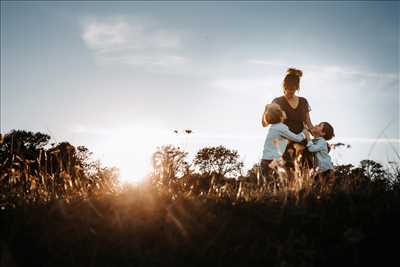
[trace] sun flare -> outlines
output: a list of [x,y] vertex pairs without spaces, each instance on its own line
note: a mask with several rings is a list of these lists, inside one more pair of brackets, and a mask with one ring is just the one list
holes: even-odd
[[125,127],[112,130],[108,133],[106,139],[102,144],[103,148],[102,150],[104,159],[107,165],[117,167],[120,172],[120,181],[123,183],[141,183],[151,171],[151,157],[157,147],[162,145],[166,142],[168,142],[168,134],[158,129],[151,129],[147,127],[137,126],[133,127]]

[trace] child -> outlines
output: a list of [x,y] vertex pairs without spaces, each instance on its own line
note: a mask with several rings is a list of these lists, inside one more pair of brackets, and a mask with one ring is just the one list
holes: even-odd
[[312,133],[315,138],[312,141],[308,133],[306,136],[308,141],[307,145],[307,149],[315,155],[315,165],[318,169],[318,173],[321,178],[329,176],[333,169],[333,165],[331,161],[331,158],[328,153],[330,151],[328,143],[326,142],[334,137],[334,129],[329,123],[325,122],[321,122],[316,126],[312,129]]
[[266,106],[264,117],[265,121],[269,124],[268,132],[265,140],[262,158],[261,163],[261,172],[264,178],[270,175],[272,170],[271,171],[270,163],[274,160],[279,160],[286,148],[289,139],[296,142],[300,142],[305,139],[305,131],[298,134],[295,134],[289,130],[288,126],[283,123],[286,117],[285,113],[277,103],[273,103]]

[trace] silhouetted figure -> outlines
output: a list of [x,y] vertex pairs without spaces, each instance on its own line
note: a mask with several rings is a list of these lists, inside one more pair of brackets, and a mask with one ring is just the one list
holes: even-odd
[[[313,126],[310,117],[309,113],[311,109],[306,98],[297,96],[296,93],[300,87],[300,77],[302,77],[302,71],[294,68],[289,68],[283,82],[283,96],[274,99],[272,103],[277,103],[286,114],[286,119],[282,122],[288,126],[289,130],[294,133],[297,134],[301,133],[305,128],[312,130]],[[289,169],[294,167],[294,160],[301,154],[301,162],[302,166],[307,165],[312,167],[313,161],[312,154],[305,149],[306,141],[304,140],[301,142],[289,141],[283,154],[283,159],[286,161],[285,166]],[[265,116],[266,108],[262,118],[262,126],[267,128],[268,124]]]
[[314,154],[314,166],[317,170],[316,180],[323,185],[327,185],[332,175],[333,169],[333,164],[329,155],[330,149],[327,141],[332,139],[334,136],[334,130],[332,126],[327,122],[321,122],[313,128],[313,133],[314,139],[311,139],[309,134],[306,135],[308,140],[307,145],[307,150]]
[[278,104],[272,103],[267,106],[265,113],[265,119],[270,126],[269,127],[265,141],[261,163],[261,170],[263,177],[268,177],[272,175],[272,169],[269,167],[273,160],[279,161],[281,158],[283,153],[286,149],[289,140],[296,142],[301,142],[306,138],[305,133],[301,132],[298,135],[289,130],[288,126],[282,123],[286,117],[284,112]]

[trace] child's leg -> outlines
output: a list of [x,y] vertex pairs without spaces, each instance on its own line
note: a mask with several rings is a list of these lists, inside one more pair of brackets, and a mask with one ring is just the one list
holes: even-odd
[[323,185],[323,186],[326,191],[329,189],[330,189],[331,182],[333,178],[333,172],[332,170],[328,170],[322,173],[321,174],[321,182]]
[[267,180],[271,179],[272,174],[272,170],[270,166],[268,165],[273,161],[271,160],[266,160],[262,159],[260,164],[261,174],[263,182],[264,184]]
[[303,150],[302,165],[310,170],[310,169],[314,168],[314,154],[311,152],[307,150],[309,149],[305,149]]
[[332,177],[333,172],[330,170],[319,173],[318,172],[314,178],[314,186],[313,186],[316,191],[317,192],[321,193],[325,193],[329,191],[330,187],[330,181]]

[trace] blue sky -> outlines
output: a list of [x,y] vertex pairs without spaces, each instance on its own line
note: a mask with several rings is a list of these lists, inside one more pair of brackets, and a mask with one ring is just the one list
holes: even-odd
[[[58,141],[68,140],[76,145],[86,145],[106,164],[119,166],[124,177],[141,176],[148,169],[149,155],[160,145],[170,143],[182,146],[192,154],[206,145],[224,145],[238,150],[247,167],[259,160],[266,131],[259,123],[265,105],[282,93],[281,85],[286,69],[291,66],[304,70],[299,95],[307,98],[312,108],[311,116],[312,122],[329,121],[335,126],[336,137],[332,142],[344,142],[352,145],[352,149],[339,149],[332,152],[335,163],[356,163],[368,157],[383,163],[392,160],[399,160],[399,4],[394,2],[169,2],[1,2],[1,131],[6,132],[12,129],[26,129],[48,133]],[[180,133],[188,128],[195,132],[188,136]]]

